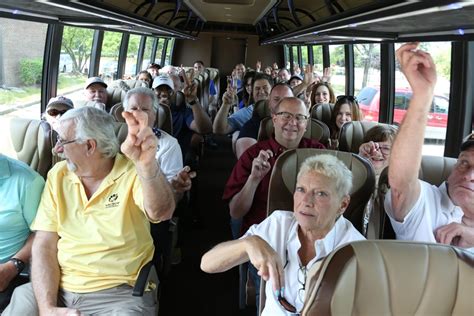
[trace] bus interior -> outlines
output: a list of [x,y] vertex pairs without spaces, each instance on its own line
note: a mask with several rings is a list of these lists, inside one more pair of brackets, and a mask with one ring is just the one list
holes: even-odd
[[[202,61],[207,71],[198,78],[200,103],[207,107],[210,81],[215,86],[219,105],[235,66],[240,63],[253,70],[259,62],[264,67],[287,68],[290,72],[311,64],[315,74],[322,77],[325,68],[331,68],[331,83],[336,95],[356,96],[366,124],[400,124],[405,115],[412,93],[395,57],[395,50],[405,42],[420,42],[420,47],[431,54],[438,70],[438,80],[426,130],[423,155],[448,159],[457,158],[463,138],[474,131],[474,0],[465,1],[285,0],[55,0],[33,1],[1,0],[0,8],[0,153],[26,161],[44,176],[56,160],[51,155],[51,143],[39,122],[49,100],[53,97],[63,95],[80,104],[83,97],[83,87],[88,77],[100,76],[107,84],[110,106],[123,101],[121,81],[133,87],[137,74],[153,63],[192,69],[194,61]],[[179,211],[168,231],[160,280],[159,315],[255,315],[256,309],[251,293],[246,293],[238,267],[224,273],[211,275],[200,271],[201,256],[219,242],[232,239],[228,204],[222,200],[223,189],[237,159],[233,152],[231,135],[208,135],[201,144],[198,160],[193,168],[198,172],[192,189],[178,207]],[[447,165],[436,165],[437,172]],[[355,150],[348,143],[347,152]],[[213,120],[216,114],[208,112]]]

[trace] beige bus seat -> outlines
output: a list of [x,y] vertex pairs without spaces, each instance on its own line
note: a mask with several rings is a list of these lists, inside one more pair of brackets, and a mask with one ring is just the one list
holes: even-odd
[[[157,119],[155,123],[155,126],[163,130],[172,136],[172,123],[171,112],[168,106],[159,103],[157,114]],[[111,108],[110,113],[115,119],[118,122],[125,122],[124,118],[122,117],[123,107],[122,103],[118,103]]]
[[[370,217],[369,222],[369,229],[375,229],[373,233],[381,239],[395,239],[395,235],[389,217],[386,215],[383,201],[390,187],[388,180],[388,167],[382,171],[379,180],[378,194],[380,209],[373,211],[378,213]],[[419,179],[420,179],[434,185],[438,186],[448,178],[456,163],[457,159],[448,157],[430,156],[422,156],[421,167],[419,171]]]
[[49,124],[45,121],[35,120],[20,118],[12,118],[10,122],[10,134],[11,144],[16,155],[15,158],[27,164],[45,178],[52,165],[52,149],[55,143],[53,140],[52,130]]
[[474,310],[474,302],[472,298],[474,279],[474,255],[465,250],[447,245],[383,240],[356,241],[340,248],[324,259],[319,267],[309,270],[306,281],[306,297],[302,312],[302,316],[337,315],[391,315],[396,316],[419,315],[472,315]]
[[125,96],[128,91],[137,87],[142,87],[143,82],[139,80],[117,80],[109,84],[107,88],[107,99],[106,110],[109,111],[116,104],[122,102]]
[[[327,145],[330,134],[328,126],[322,122],[318,120],[312,118],[307,127],[303,137],[318,140],[321,144]],[[266,117],[261,120],[257,141],[269,139],[274,132],[273,122],[271,117]]]
[[344,214],[347,219],[350,220],[356,229],[362,232],[363,216],[365,206],[371,195],[374,189],[375,181],[375,176],[373,170],[368,161],[355,154],[344,152],[330,150],[309,148],[300,148],[287,151],[280,155],[275,164],[272,171],[269,186],[267,210],[267,215],[271,214],[275,210],[293,210],[293,194],[296,184],[296,179],[300,166],[305,159],[311,156],[325,154],[331,154],[342,160],[353,174],[353,187],[350,194],[351,198],[350,203]]
[[334,104],[325,103],[323,104],[318,104],[312,107],[311,112],[310,110],[311,115],[310,116],[323,122],[328,126],[330,126],[333,108],[334,108]]
[[379,125],[388,125],[386,124],[369,121],[351,121],[353,122],[348,122],[343,125],[339,137],[339,150],[348,152],[359,153],[359,148],[362,143],[367,132],[369,130],[373,127]]

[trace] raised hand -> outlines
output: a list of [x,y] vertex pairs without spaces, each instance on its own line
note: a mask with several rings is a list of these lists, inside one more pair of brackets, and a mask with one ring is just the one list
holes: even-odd
[[407,79],[414,93],[427,94],[433,94],[437,79],[435,65],[429,53],[423,51],[418,49],[417,50],[419,43],[408,43],[401,46],[396,52],[396,57],[399,62],[401,70]]
[[253,236],[248,238],[248,247],[246,247],[247,254],[252,265],[258,270],[258,274],[266,281],[271,280],[274,292],[279,291],[285,283],[284,278],[284,269],[281,260],[278,255],[269,244],[258,236]]
[[257,61],[256,66],[256,72],[261,72],[261,61]]
[[121,150],[129,159],[133,161],[136,166],[138,165],[143,166],[152,164],[156,165],[155,155],[157,150],[157,139],[152,130],[148,125],[148,117],[146,113],[142,111],[135,111],[131,112],[123,111],[122,114],[128,127],[128,131],[127,138],[121,146]]
[[180,170],[177,175],[174,176],[171,180],[171,185],[173,190],[178,193],[183,193],[191,189],[192,183],[192,179],[196,177],[196,172],[191,170],[189,166],[186,166]]
[[474,247],[474,227],[467,226],[463,223],[453,223],[455,222],[439,227],[436,231],[436,238],[437,242],[449,245],[460,246],[458,247],[469,248]]
[[306,86],[308,86],[312,84],[316,81],[316,77],[314,75],[313,70],[313,66],[308,64],[308,65],[305,66],[303,82]]
[[225,93],[223,94],[222,99],[223,104],[233,105],[236,104],[236,97],[237,99],[236,89],[230,85],[231,86],[228,86]]
[[323,73],[323,77],[321,79],[322,82],[329,83],[331,79],[332,71],[331,67],[326,67],[325,69],[324,67]]
[[270,158],[273,157],[273,152],[270,150],[261,150],[258,156],[254,159],[252,163],[252,167],[250,177],[251,177],[259,181],[261,181],[270,170],[271,168],[269,161]]
[[359,155],[365,158],[370,158],[376,152],[379,150],[379,144],[372,141],[369,141],[369,142],[361,144],[359,148]]

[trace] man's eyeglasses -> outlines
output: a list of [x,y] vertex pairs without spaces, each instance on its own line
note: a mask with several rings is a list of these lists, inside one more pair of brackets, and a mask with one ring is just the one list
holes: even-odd
[[47,109],[47,114],[53,117],[55,117],[59,115],[61,115],[61,116],[68,111],[66,110],[64,110],[60,111],[62,110],[53,109],[49,109],[48,111]]
[[355,102],[358,103],[358,99],[354,96],[350,95],[340,95],[336,97],[336,101],[338,101],[342,99],[345,99],[351,102]]
[[59,136],[58,134],[56,141],[56,146],[63,147],[68,144],[70,144],[75,142],[79,139],[68,140],[64,140],[59,137]]
[[309,117],[309,116],[301,114],[295,114],[287,112],[279,112],[275,114],[280,117],[285,121],[288,122],[294,119],[295,119],[297,123],[301,123],[307,121]]

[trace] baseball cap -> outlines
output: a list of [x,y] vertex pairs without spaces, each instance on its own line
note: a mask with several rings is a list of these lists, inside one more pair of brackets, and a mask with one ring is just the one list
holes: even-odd
[[162,85],[166,85],[172,89],[173,91],[174,89],[174,85],[172,80],[169,75],[163,74],[160,75],[154,78],[152,86],[153,90],[154,89]]
[[472,146],[474,146],[474,133],[471,133],[463,139],[463,143],[461,145],[460,151],[462,151],[466,150]]
[[287,81],[290,82],[294,79],[300,80],[303,81],[303,78],[299,75],[294,75]]
[[50,99],[46,107],[46,111],[50,109],[66,108],[67,110],[72,109],[73,109],[74,106],[72,100],[63,96],[58,96]]
[[97,77],[91,77],[89,78],[88,78],[85,84],[85,89],[87,89],[90,85],[95,84],[100,84],[107,88],[107,84],[101,79],[103,78]]

